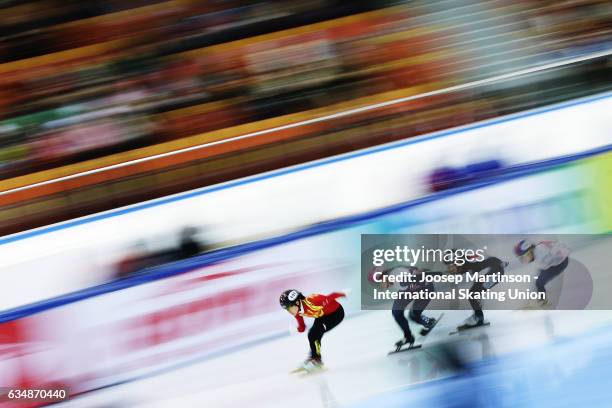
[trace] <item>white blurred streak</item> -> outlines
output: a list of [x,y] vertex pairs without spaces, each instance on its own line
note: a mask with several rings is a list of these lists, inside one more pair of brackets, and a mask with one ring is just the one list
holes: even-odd
[[351,109],[320,117],[241,135],[172,151],[95,169],[24,186],[6,190],[0,192],[0,196],[37,187],[56,183],[132,165],[218,145],[255,137],[271,133],[358,114],[415,100],[438,95],[446,94],[501,82],[505,80],[548,70],[609,55],[612,55],[612,50],[606,50],[577,57],[566,59],[532,67],[492,77],[409,96],[395,99],[388,101]]

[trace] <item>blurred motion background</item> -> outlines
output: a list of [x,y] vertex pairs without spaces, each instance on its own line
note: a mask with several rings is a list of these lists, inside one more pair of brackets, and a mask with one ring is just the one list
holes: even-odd
[[[612,229],[612,119],[612,63],[612,3],[601,0],[442,1],[338,0],[283,1],[0,0],[0,288],[0,373],[0,385],[64,384],[79,394],[129,381],[176,363],[225,354],[229,348],[277,338],[285,321],[276,306],[277,291],[301,285],[315,292],[359,285],[359,270],[354,259],[361,233],[610,233]],[[384,359],[372,362],[383,379],[392,376],[400,387],[414,381],[400,368],[385,372]],[[357,313],[359,302],[351,299],[346,309]],[[213,391],[234,382],[209,383]],[[108,356],[104,364],[93,361],[100,355]],[[395,337],[392,327],[383,338]]]
[[[3,1],[2,17],[0,112],[1,232],[14,232],[307,161],[610,90],[610,5],[606,1],[536,2],[473,1],[347,2],[324,1],[288,2],[169,1],[91,2]],[[238,136],[327,116],[350,109],[413,96],[410,100],[359,113],[235,140]],[[434,94],[427,93],[532,68],[533,72]],[[63,180],[67,176],[126,162],[130,165]],[[548,69],[537,68],[568,59],[578,60]],[[155,157],[144,162],[132,162],[144,157]]]

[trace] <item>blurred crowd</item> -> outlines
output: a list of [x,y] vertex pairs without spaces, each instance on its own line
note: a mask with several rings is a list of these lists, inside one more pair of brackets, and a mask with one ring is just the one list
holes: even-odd
[[144,239],[135,243],[128,249],[126,254],[116,263],[114,270],[114,278],[123,278],[131,276],[140,271],[159,265],[189,258],[208,251],[213,248],[199,236],[202,229],[194,226],[185,226],[180,232],[176,244],[166,247],[151,250]]
[[[350,106],[365,98],[406,90],[402,96],[487,78],[569,57],[608,50],[612,39],[612,3],[601,0],[551,1],[364,1],[346,2],[330,0],[290,1],[205,1],[103,0],[93,1],[51,0],[29,1],[0,1],[0,60],[0,176],[6,178],[242,124],[315,109],[319,116],[333,106]],[[429,112],[448,125],[458,116],[470,121],[486,116],[479,112],[483,105],[496,106],[492,115],[523,108],[521,97],[500,104],[497,99],[507,94],[503,86],[485,88],[486,102],[458,104],[441,112],[439,98]],[[607,89],[610,65],[607,58],[587,70],[587,80],[580,82],[583,94]],[[568,81],[554,84],[559,93],[568,93]],[[555,80],[557,71],[548,74],[548,80]],[[470,100],[470,93],[459,96]],[[514,87],[528,85],[514,82]]]

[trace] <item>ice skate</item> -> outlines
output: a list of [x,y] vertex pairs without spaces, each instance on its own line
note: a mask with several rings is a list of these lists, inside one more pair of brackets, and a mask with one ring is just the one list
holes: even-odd
[[323,369],[323,364],[320,358],[311,357],[306,360],[290,373],[310,373],[318,371]]
[[[394,344],[395,348],[387,354],[395,354],[395,353],[407,351],[421,348],[421,345],[414,345],[415,339],[412,335],[408,338],[404,337],[398,341]],[[408,347],[403,348],[407,343]]]
[[423,327],[420,332],[421,336],[426,336],[435,327],[444,315],[443,313],[437,318],[431,318],[424,316],[422,316],[420,324],[422,323]]
[[479,318],[474,314],[473,314],[463,322],[463,324],[457,327],[458,332],[459,331],[473,328],[485,325],[484,318]]
[[414,345],[415,340],[414,336],[410,335],[408,336],[410,337],[404,337],[398,341],[394,344],[395,348],[392,352],[396,352],[400,351],[400,349],[407,344],[408,344],[408,349],[412,348]]
[[548,303],[548,299],[544,298],[546,299],[542,299],[534,300],[526,304],[525,306],[521,307],[521,310],[539,310],[545,307]]

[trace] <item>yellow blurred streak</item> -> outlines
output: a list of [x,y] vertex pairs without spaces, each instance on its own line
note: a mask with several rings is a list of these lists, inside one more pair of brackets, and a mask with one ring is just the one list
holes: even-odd
[[603,231],[612,234],[612,188],[609,187],[612,186],[612,151],[586,160],[587,164],[587,173],[588,181],[591,186],[590,190],[596,198],[592,201],[598,206],[594,209],[598,217],[600,223]]
[[445,57],[452,55],[449,51],[445,50],[422,54],[416,56],[399,59],[389,62],[375,65],[368,68],[358,70],[356,73],[361,74],[370,74],[408,67],[414,65],[421,64],[443,59]]
[[244,102],[247,98],[233,98],[225,100],[205,103],[197,105],[190,106],[166,112],[156,115],[168,119],[173,119],[192,115],[205,113],[221,109],[238,105]]

